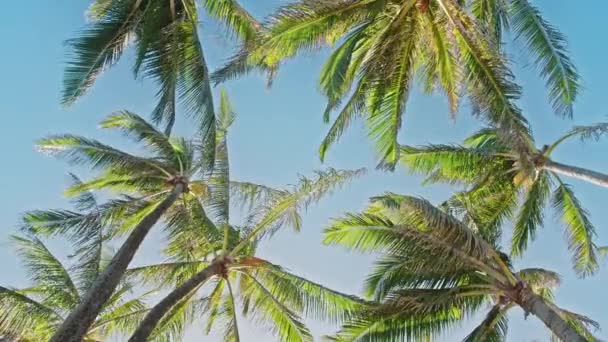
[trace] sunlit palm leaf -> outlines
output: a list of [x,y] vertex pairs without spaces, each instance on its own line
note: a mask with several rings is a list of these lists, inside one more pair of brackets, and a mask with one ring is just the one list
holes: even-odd
[[573,113],[573,104],[579,92],[579,76],[572,62],[569,57],[564,36],[544,19],[538,9],[527,0],[511,0],[509,12],[513,30],[517,38],[523,41],[527,48],[528,53],[533,54],[535,58],[535,62],[539,68],[542,77],[546,80],[549,91],[549,98],[557,114],[570,117]]
[[596,252],[596,246],[593,240],[595,236],[595,229],[588,217],[588,214],[575,196],[569,185],[565,184],[560,181],[560,183],[553,196],[553,206],[560,215],[567,229],[566,235],[568,239],[569,248],[573,253],[573,261],[575,268],[580,275],[584,276],[593,273],[598,268]]

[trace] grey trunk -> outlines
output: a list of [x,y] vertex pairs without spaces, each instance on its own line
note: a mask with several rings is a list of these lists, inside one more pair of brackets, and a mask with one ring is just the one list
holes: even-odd
[[151,309],[130,338],[128,342],[146,342],[153,331],[160,321],[178,302],[184,298],[205,281],[217,273],[219,265],[215,264],[212,264],[207,267],[189,279],[184,283],[175,289]]
[[166,198],[135,227],[127,239],[105,269],[95,280],[84,296],[79,304],[69,315],[55,333],[49,342],[81,342],[98,315],[118,285],[129,264],[140,245],[150,230],[163,214],[175,201],[182,192],[184,188],[184,184],[177,184]]
[[550,305],[541,297],[528,288],[525,288],[523,293],[520,305],[525,311],[532,314],[541,320],[561,341],[568,342],[587,342],[587,339],[582,336],[565,321],[558,313],[557,309],[551,305]]
[[598,172],[578,167],[547,160],[543,166],[543,169],[551,171],[566,176],[580,179],[603,187],[608,187],[608,175]]

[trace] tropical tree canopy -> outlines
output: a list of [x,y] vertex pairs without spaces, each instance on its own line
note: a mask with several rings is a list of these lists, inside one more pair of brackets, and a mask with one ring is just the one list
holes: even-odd
[[[297,232],[301,227],[301,212],[335,189],[362,175],[365,170],[343,171],[331,169],[316,172],[315,178],[301,177],[294,186],[279,189],[248,182],[230,181],[228,150],[228,129],[237,116],[224,93],[217,119],[218,124],[214,169],[204,183],[209,184],[209,196],[202,200],[196,198],[176,204],[168,213],[167,225],[174,234],[165,250],[169,262],[135,268],[128,271],[129,278],[135,282],[174,290],[153,309],[133,335],[130,341],[142,341],[166,336],[160,340],[175,339],[180,330],[164,328],[170,326],[182,329],[188,323],[199,317],[204,317],[207,334],[213,329],[220,329],[226,341],[238,341],[240,336],[237,322],[238,312],[259,322],[264,322],[281,341],[312,341],[312,335],[301,320],[300,315],[322,319],[340,320],[363,303],[354,297],[344,295],[291,273],[268,261],[255,257],[256,246],[261,239],[272,234],[283,226],[292,226]],[[244,222],[238,226],[231,223],[230,208],[244,208]]]
[[391,193],[371,199],[373,203],[366,211],[336,219],[325,231],[325,243],[342,245],[347,248],[364,252],[375,252],[381,255],[365,283],[366,295],[378,301],[376,305],[366,309],[351,318],[332,339],[338,341],[379,341],[434,340],[475,313],[489,310],[481,323],[466,337],[464,341],[505,341],[508,323],[506,313],[513,307],[520,306],[526,313],[538,316],[559,339],[571,341],[595,341],[590,329],[597,328],[597,323],[587,317],[564,310],[554,304],[551,290],[560,283],[557,273],[538,268],[513,270],[508,257],[497,248],[498,241],[485,234],[483,227],[463,221],[425,200]]
[[[429,145],[420,147],[402,146],[401,162],[411,171],[428,175],[426,182],[443,182],[466,185],[468,189],[456,195],[449,203],[471,211],[479,219],[483,217],[491,222],[493,229],[499,234],[501,223],[507,220],[514,220],[511,254],[521,256],[530,242],[535,238],[537,230],[543,225],[545,209],[551,206],[564,223],[568,247],[573,254],[573,264],[576,271],[583,275],[591,274],[598,269],[598,247],[595,243],[596,232],[587,212],[578,199],[572,187],[563,180],[558,173],[543,167],[550,159],[550,155],[561,142],[568,138],[580,135],[585,139],[599,133],[605,124],[577,127],[551,145],[531,151],[531,154],[525,156],[512,150],[498,139],[495,129],[483,129],[465,140],[464,145]],[[481,202],[494,204],[487,208],[482,211],[475,207]]]
[[317,49],[322,46],[337,44],[321,72],[320,88],[329,101],[323,117],[328,123],[334,110],[338,113],[320,148],[321,159],[354,119],[365,116],[370,137],[376,143],[382,166],[392,168],[399,158],[398,136],[406,110],[408,98],[417,75],[427,92],[439,88],[446,94],[452,114],[456,112],[462,96],[466,94],[473,105],[477,115],[493,126],[500,127],[505,141],[526,152],[531,144],[526,121],[515,102],[520,97],[520,87],[516,84],[500,49],[503,32],[510,29],[514,37],[526,47],[547,84],[550,99],[558,115],[572,116],[572,105],[578,93],[578,75],[569,57],[562,34],[544,19],[538,9],[526,0],[489,1],[485,0],[462,1],[448,0],[344,0],[338,1],[316,0],[303,0],[283,6],[267,20],[266,29],[261,32],[255,44],[245,44],[242,51],[214,75],[215,81],[219,82],[256,67],[268,68],[272,74],[280,62],[302,51]]

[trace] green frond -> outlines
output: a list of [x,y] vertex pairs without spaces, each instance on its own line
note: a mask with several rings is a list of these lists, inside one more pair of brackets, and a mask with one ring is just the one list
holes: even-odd
[[485,317],[483,321],[468,335],[463,340],[463,342],[501,342],[505,341],[508,328],[508,318],[506,314],[508,307],[502,307],[497,305],[492,307],[492,308]]
[[137,142],[142,142],[154,152],[159,154],[165,158],[169,159],[173,157],[175,152],[171,143],[166,135],[158,130],[144,119],[136,114],[128,111],[119,111],[105,118],[100,125],[103,128],[110,128],[119,129],[123,131],[125,135],[133,139]]
[[197,315],[203,307],[207,300],[199,300],[193,299],[194,293],[197,291],[194,291],[172,307],[158,324],[147,341],[154,342],[165,342],[182,341],[185,330],[197,317]]
[[46,247],[39,239],[35,238],[30,239],[18,236],[11,236],[11,241],[16,247],[18,255],[20,256],[30,278],[33,282],[34,286],[45,290],[45,298],[41,303],[66,310],[70,310],[80,302],[80,295],[78,290],[66,268],[62,264]]
[[96,19],[89,27],[80,33],[80,37],[67,41],[72,51],[65,72],[62,96],[62,103],[68,105],[72,104],[92,86],[98,74],[108,67],[116,63],[133,37],[133,29],[141,21],[143,13],[142,2],[138,0],[124,1],[101,2],[99,6],[93,7]]
[[313,341],[312,336],[298,315],[277,297],[277,294],[266,287],[257,279],[255,275],[244,272],[242,274],[252,280],[250,285],[247,289],[243,296],[250,299],[252,307],[256,308],[250,312],[254,318],[267,325],[271,332],[275,334],[281,341],[298,342]]
[[365,174],[365,169],[351,170],[338,170],[331,168],[324,170],[315,172],[315,177],[309,178],[301,176],[298,182],[280,196],[273,197],[259,208],[255,208],[249,220],[251,229],[234,250],[233,253],[237,252],[252,241],[260,239],[263,235],[272,233],[282,226],[288,224],[293,225],[297,230],[300,226],[300,219],[299,212],[303,210],[307,210],[309,206],[320,201],[324,197],[330,194],[335,190],[340,188]]
[[366,306],[364,301],[354,296],[344,294],[286,271],[279,266],[268,264],[256,269],[254,274],[255,278],[267,288],[281,303],[305,317],[321,321],[341,322]]
[[268,201],[272,198],[275,198],[285,194],[285,190],[281,190],[262,185],[249,182],[231,181],[230,184],[230,198],[234,204],[239,204],[243,209],[252,210],[255,206]]
[[496,43],[501,44],[502,34],[505,29],[509,28],[510,17],[505,1],[501,0],[473,0],[471,3],[471,13],[473,14],[477,21],[481,23],[484,31],[487,31]]
[[97,319],[89,331],[89,334],[101,334],[102,336],[106,336],[117,333],[128,334],[132,332],[143,318],[148,311],[144,301],[151,293],[145,293],[143,295],[125,302],[112,309],[102,313]]
[[399,291],[386,301],[367,311],[343,325],[341,329],[331,340],[343,342],[358,341],[374,342],[387,341],[418,341],[435,340],[446,331],[455,326],[465,317],[483,303],[483,296],[476,295],[468,296],[458,296],[459,289],[435,290],[424,290],[416,289]]
[[258,23],[253,16],[246,11],[236,0],[205,0],[201,3],[210,16],[220,21],[231,31],[237,36],[246,42],[254,39],[261,28],[261,24]]
[[172,288],[180,285],[187,280],[206,267],[208,264],[204,262],[196,261],[185,261],[183,262],[169,262],[143,266],[128,269],[125,276],[130,282],[145,286],[155,288]]
[[324,235],[323,244],[339,244],[347,248],[362,251],[372,251],[390,248],[399,238],[399,232],[394,226],[392,222],[382,217],[375,215],[365,213],[361,214],[347,214],[344,218],[338,219],[334,219],[324,231]]
[[549,98],[557,115],[572,117],[573,113],[573,104],[579,92],[579,75],[568,55],[565,37],[542,17],[541,12],[527,0],[514,0],[509,2],[509,12],[513,30],[517,39],[522,40],[526,47],[527,52],[535,57],[535,63],[540,70],[540,74],[546,81],[549,92]]
[[54,331],[55,325],[60,323],[64,319],[60,315],[51,308],[21,293],[17,290],[6,288],[0,286],[0,335],[13,335],[24,339],[43,340],[49,339]]
[[226,306],[225,310],[230,317],[229,321],[227,325],[226,330],[224,337],[224,342],[240,342],[240,336],[237,319],[235,302],[235,298],[233,290],[229,280],[227,280],[226,283],[228,290],[228,295],[226,301]]
[[205,334],[209,334],[218,318],[220,318],[226,313],[221,310],[221,306],[224,299],[224,290],[226,286],[226,282],[224,278],[219,278],[209,296],[203,311],[207,314],[206,323],[204,329]]
[[324,116],[324,122],[328,121],[330,112],[338,105],[351,88],[357,74],[357,71],[362,62],[364,55],[360,50],[361,45],[365,45],[368,39],[366,31],[370,25],[370,21],[361,25],[348,34],[344,41],[331,55],[323,67],[321,73],[319,85],[323,94],[327,97],[328,101],[327,109]]
[[301,51],[315,49],[327,43],[331,43],[354,27],[373,17],[383,9],[384,1],[378,0],[366,0],[362,1],[346,0],[337,1],[311,0],[303,0],[283,7],[270,17],[267,36],[256,54],[263,55],[266,63],[272,65]]
[[479,179],[479,176],[484,174],[498,163],[493,156],[479,149],[448,145],[431,145],[420,147],[402,146],[400,154],[400,161],[408,168],[411,173],[419,173],[427,175],[432,175],[427,178],[427,182],[441,182],[458,183],[462,182],[469,183]]
[[400,255],[387,254],[382,256],[375,262],[372,270],[365,280],[365,293],[367,297],[373,298],[378,301],[382,301],[393,291],[404,288],[420,288],[439,289],[468,284],[470,280],[469,272],[456,268],[452,268],[446,267],[442,270],[425,270],[418,266],[416,258]]
[[465,67],[466,80],[471,100],[475,107],[478,114],[491,124],[499,129],[501,140],[509,144],[518,150],[527,151],[533,147],[527,122],[519,109],[513,102],[520,97],[520,88],[512,81],[513,77],[502,57],[496,54],[494,46],[488,43],[480,29],[475,23],[474,19],[462,10],[460,6],[452,0],[436,0],[442,12],[454,27],[455,36],[461,51],[462,61]]
[[[379,73],[370,81],[371,85],[367,99],[369,135],[375,142],[381,158],[380,166],[392,170],[399,159],[399,150],[398,137],[412,80],[414,59],[417,41],[416,37],[417,17],[414,12],[410,11],[411,7],[406,4],[396,14],[396,18],[391,23],[387,29],[383,40],[391,36],[391,42],[382,42],[382,45],[369,54],[363,68],[369,68],[368,73]],[[391,63],[387,63],[390,59]]]
[[513,234],[511,246],[511,253],[516,256],[521,256],[526,249],[529,242],[534,240],[537,229],[543,225],[543,211],[550,194],[551,188],[551,182],[548,174],[544,171],[539,171],[533,183],[525,192],[524,199],[518,214],[516,220],[513,230]]
[[457,111],[460,100],[461,85],[463,76],[462,69],[458,62],[451,37],[443,28],[446,24],[444,18],[434,16],[431,11],[426,11],[422,17],[423,31],[430,31],[430,44],[423,46],[419,46],[419,49],[430,49],[421,53],[431,55],[425,66],[425,73],[427,77],[426,86],[427,90],[431,91],[437,82],[443,88],[448,100],[451,115],[455,115]]
[[585,126],[575,126],[567,135],[578,135],[582,141],[591,140],[599,140],[604,134],[608,133],[608,123],[604,122],[602,123],[598,123],[593,125]]
[[566,233],[569,249],[573,254],[573,262],[575,270],[582,276],[590,275],[597,270],[598,266],[596,252],[596,246],[593,240],[596,234],[595,229],[588,216],[587,212],[581,205],[571,188],[560,180],[559,185],[553,195],[553,206],[556,211],[561,217],[566,227]]
[[[166,165],[159,166],[157,162],[126,153],[97,141],[82,137],[71,135],[56,135],[38,141],[37,146],[40,151],[53,155],[65,158],[70,162],[76,164],[87,164],[94,169],[100,169],[113,168],[120,171],[138,172],[147,171],[156,167],[163,169]],[[168,173],[175,170],[163,170]]]
[[[562,309],[554,306],[557,310],[560,316],[574,329],[589,342],[598,342],[602,340],[593,335],[592,331],[598,331],[600,327],[599,323],[586,316]],[[560,341],[560,339],[553,335],[552,337],[552,341]]]
[[208,217],[204,208],[199,200],[190,196],[185,196],[182,200],[178,202],[167,212],[166,224],[167,238],[169,242],[164,252],[173,259],[178,261],[206,259],[213,256],[221,250],[223,234],[221,230],[223,226],[218,226]]

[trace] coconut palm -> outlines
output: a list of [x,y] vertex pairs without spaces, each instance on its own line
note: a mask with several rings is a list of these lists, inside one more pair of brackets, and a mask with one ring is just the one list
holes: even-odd
[[[105,189],[129,195],[123,199],[113,201],[102,209],[102,217],[115,218],[118,214],[126,218],[119,229],[123,232],[130,231],[129,235],[103,272],[99,274],[79,303],[57,331],[52,341],[80,341],[113,293],[138,248],[152,227],[177,200],[204,195],[205,186],[199,181],[190,180],[204,172],[205,159],[208,154],[204,152],[207,148],[195,142],[179,138],[170,138],[140,117],[132,113],[124,111],[109,116],[100,124],[104,128],[122,130],[126,135],[138,142],[143,150],[141,154],[132,154],[91,139],[73,135],[62,135],[52,136],[38,142],[38,148],[44,152],[66,158],[73,163],[87,165],[102,172],[90,180],[76,185],[68,190],[68,194],[77,194],[83,191]],[[86,222],[75,226],[80,229]],[[57,224],[67,229],[64,223]],[[79,233],[86,233],[86,229],[82,229]]]
[[240,6],[237,0],[206,0],[198,2],[190,0],[95,0],[89,10],[90,23],[77,37],[68,41],[71,52],[71,58],[65,72],[62,103],[70,105],[88,90],[102,71],[116,63],[129,46],[133,45],[135,52],[134,73],[136,77],[142,76],[152,78],[158,83],[159,89],[157,93],[158,103],[152,114],[153,121],[158,124],[164,122],[166,126],[165,133],[169,133],[175,121],[176,103],[181,101],[187,111],[200,119],[200,127],[203,132],[213,133],[214,109],[202,44],[197,32],[199,20],[199,11],[203,11],[226,27],[231,34],[246,42],[254,36],[258,26],[254,18]]
[[329,101],[323,118],[328,123],[332,111],[341,108],[320,147],[321,159],[354,119],[365,116],[370,136],[376,143],[383,166],[391,167],[399,160],[398,136],[415,76],[419,74],[426,91],[440,87],[447,96],[452,113],[456,112],[464,87],[479,117],[504,130],[505,140],[526,152],[531,143],[527,133],[527,124],[515,102],[519,97],[520,88],[516,85],[504,59],[497,50],[496,35],[489,32],[488,27],[503,28],[509,20],[515,36],[526,44],[549,87],[551,99],[560,115],[571,115],[571,106],[577,94],[578,76],[569,58],[562,35],[544,20],[537,9],[525,0],[510,0],[498,1],[472,0],[471,13],[463,5],[464,1],[446,0],[346,0],[338,1],[316,0],[303,0],[282,7],[268,21],[267,30],[259,35],[257,44],[249,44],[223,68],[216,72],[214,81],[219,82],[255,67],[270,68],[272,74],[280,62],[304,50],[314,50],[322,46],[339,43],[321,71],[320,88]]
[[[553,207],[561,217],[567,229],[568,248],[573,252],[573,262],[576,270],[583,276],[595,271],[598,266],[597,260],[598,248],[594,243],[595,229],[586,211],[577,198],[571,186],[561,179],[560,175],[572,176],[601,185],[602,179],[608,179],[607,175],[552,161],[550,155],[561,143],[570,138],[579,136],[584,139],[598,138],[607,131],[605,123],[589,126],[578,126],[552,144],[533,150],[526,156],[512,150],[498,139],[494,129],[484,129],[467,139],[463,146],[445,145],[432,145],[421,147],[401,146],[402,162],[413,172],[428,174],[427,182],[463,183],[469,186],[467,191],[460,194],[453,200],[468,208],[475,208],[475,202],[492,199],[494,206],[485,213],[476,214],[493,217],[493,226],[498,230],[504,219],[515,219],[511,249],[513,254],[517,256],[521,255],[530,241],[534,239],[538,228],[542,226],[544,209],[548,206],[549,198]],[[519,201],[520,194],[524,198]]]
[[[20,256],[32,282],[31,286],[19,289],[0,287],[0,336],[10,336],[9,341],[47,341],[66,317],[78,304],[82,296],[88,291],[93,279],[103,271],[108,262],[105,242],[100,225],[96,227],[90,226],[96,229],[88,244],[81,246],[71,258],[72,262],[70,266],[65,266],[57,257],[53,255],[41,240],[35,237],[12,236],[11,240]],[[84,341],[101,341],[112,335],[128,333],[141,320],[146,311],[145,300],[146,295],[128,298],[132,288],[131,284],[123,282],[114,294],[102,308],[100,315],[85,333]]]
[[363,213],[351,214],[336,220],[326,229],[324,243],[338,244],[354,250],[381,253],[380,258],[366,281],[366,294],[380,303],[362,311],[347,322],[333,339],[339,341],[378,341],[433,340],[472,315],[487,310],[485,319],[463,340],[468,341],[504,341],[507,330],[507,312],[514,307],[520,307],[524,312],[540,319],[553,334],[562,341],[595,341],[590,329],[598,326],[595,322],[584,316],[559,308],[553,301],[551,290],[559,281],[559,276],[553,272],[536,268],[514,271],[507,256],[500,251],[494,238],[483,225],[470,225],[423,199],[393,194],[388,194],[373,198],[371,207]]
[[[210,195],[204,200],[179,203],[170,210],[168,223],[179,236],[174,237],[165,252],[169,255],[170,262],[133,269],[128,272],[138,282],[144,284],[163,285],[173,290],[154,306],[131,337],[130,341],[145,341],[163,333],[165,325],[180,322],[183,327],[189,315],[206,316],[207,332],[215,327],[218,320],[223,321],[226,340],[238,342],[239,338],[236,310],[239,298],[246,315],[268,323],[271,330],[283,341],[311,341],[311,334],[301,321],[299,314],[303,313],[310,316],[337,319],[342,317],[362,304],[352,297],[346,296],[288,272],[279,266],[255,257],[256,244],[264,237],[272,234],[286,224],[299,230],[301,226],[301,211],[342,185],[361,175],[364,170],[342,171],[331,169],[317,172],[314,178],[301,177],[297,183],[289,188],[277,189],[252,183],[230,181],[226,132],[236,116],[227,104],[219,111],[215,169],[207,181]],[[244,223],[238,226],[231,223],[230,208],[238,204],[243,205],[246,210]]]

